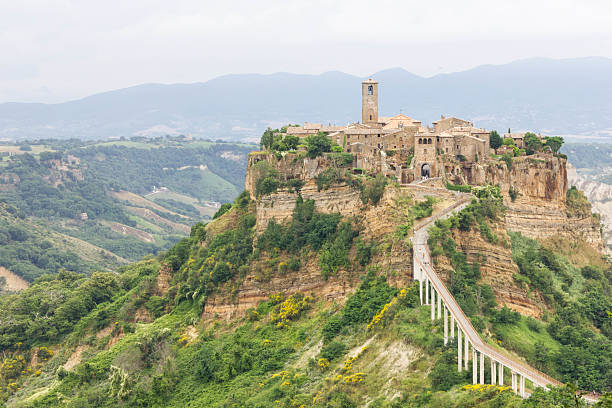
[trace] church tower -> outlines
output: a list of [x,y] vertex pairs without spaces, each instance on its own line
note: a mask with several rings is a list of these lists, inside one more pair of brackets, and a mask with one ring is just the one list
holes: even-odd
[[378,82],[371,79],[362,82],[362,123],[378,123]]

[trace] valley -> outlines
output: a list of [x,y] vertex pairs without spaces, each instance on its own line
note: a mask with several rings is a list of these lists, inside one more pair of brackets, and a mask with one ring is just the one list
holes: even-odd
[[[0,229],[3,239],[0,266],[29,282],[46,273],[56,273],[61,268],[88,274],[96,270],[107,271],[116,270],[120,266],[166,249],[189,233],[190,226],[202,220],[210,220],[223,202],[231,201],[239,192],[244,179],[243,164],[252,145],[219,143],[180,137],[161,137],[156,139],[137,138],[101,142],[72,139],[67,141],[49,140],[0,145],[0,200],[2,220]],[[37,242],[44,242],[42,249]]]

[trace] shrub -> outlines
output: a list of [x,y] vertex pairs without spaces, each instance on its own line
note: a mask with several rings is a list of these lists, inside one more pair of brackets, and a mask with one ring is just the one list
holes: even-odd
[[495,130],[490,132],[490,147],[494,149],[495,149],[499,148],[502,144],[502,139],[497,131],[496,132]]
[[523,140],[526,147],[526,153],[529,155],[533,154],[538,151],[540,151],[542,147],[542,143],[541,141],[536,134],[531,132],[527,132],[524,137]]
[[213,215],[213,219],[215,219],[221,216],[231,209],[232,208],[232,204],[230,203],[225,203],[223,204],[222,204],[218,211]]
[[319,191],[323,190],[327,190],[332,184],[336,184],[344,182],[344,171],[340,169],[333,167],[328,167],[315,178],[318,190]]
[[505,154],[501,156],[501,160],[505,162],[507,169],[510,170],[512,169],[512,163],[513,159],[511,155],[506,153],[507,154]]
[[455,353],[456,348],[450,347],[443,352],[428,375],[432,388],[438,391],[447,391],[454,385],[466,382],[466,372],[458,372]]
[[307,148],[307,156],[310,158],[315,158],[322,155],[323,153],[331,151],[332,141],[325,132],[318,132],[317,134],[306,137],[305,141]]
[[450,190],[464,192],[464,193],[468,193],[471,192],[472,186],[470,185],[455,185],[451,184],[448,182],[446,182],[446,188]]
[[304,186],[305,182],[300,179],[290,179],[285,183],[287,187],[291,190],[295,190],[296,192],[300,192],[301,188]]
[[519,193],[518,190],[517,190],[512,187],[510,187],[509,192],[508,192],[512,202],[514,202],[518,196]]
[[274,308],[269,314],[270,322],[276,323],[276,327],[279,328],[286,327],[290,320],[296,320],[301,314],[301,313],[309,307],[313,299],[309,296],[305,296],[300,293],[295,293]]
[[433,209],[433,204],[435,203],[435,199],[430,196],[426,196],[424,201],[419,202],[415,204],[412,208],[412,212],[415,218],[415,219],[419,219],[428,217],[432,215]]
[[384,190],[387,183],[387,179],[382,173],[378,173],[375,178],[366,181],[362,192],[362,202],[365,204],[369,202],[374,205],[378,204],[384,193]]
[[323,346],[320,353],[320,357],[329,360],[327,361],[332,361],[341,356],[345,354],[346,350],[346,346],[342,343],[337,341],[332,341],[327,344]]
[[502,308],[495,310],[492,317],[492,322],[500,324],[517,324],[520,320],[520,314],[517,312],[510,309],[506,306],[502,307]]
[[301,262],[299,258],[295,257],[291,258],[288,264],[289,269],[293,271],[298,271],[301,267]]
[[574,217],[585,218],[591,216],[591,206],[588,200],[585,195],[574,186],[567,190],[566,197],[566,210],[568,217]]
[[334,338],[341,330],[343,326],[341,317],[337,316],[334,316],[327,320],[322,329],[324,342],[328,342]]
[[374,251],[375,245],[372,241],[367,242],[360,238],[356,239],[356,255],[355,260],[362,266],[369,264]]
[[262,196],[276,191],[280,184],[280,181],[278,177],[278,172],[267,160],[261,160],[253,165],[252,167],[254,174],[254,181],[256,196]]

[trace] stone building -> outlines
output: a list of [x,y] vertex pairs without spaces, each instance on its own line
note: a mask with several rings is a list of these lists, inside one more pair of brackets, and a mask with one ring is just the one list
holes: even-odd
[[354,154],[355,158],[354,166],[371,173],[383,172],[390,177],[394,177],[403,184],[421,178],[439,177],[445,175],[454,176],[461,168],[472,167],[477,163],[489,160],[490,152],[489,131],[475,127],[472,122],[454,117],[442,117],[431,126],[423,127],[422,122],[401,114],[389,117],[379,117],[378,102],[378,82],[368,78],[362,85],[362,121],[345,126],[336,126],[307,123],[303,126],[292,126],[287,129],[287,133],[302,137],[319,132],[327,132],[334,142],[343,147],[345,151]]

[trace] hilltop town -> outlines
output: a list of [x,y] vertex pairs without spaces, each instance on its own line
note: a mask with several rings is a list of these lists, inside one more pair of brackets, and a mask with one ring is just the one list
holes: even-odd
[[[286,126],[286,134],[302,138],[324,132],[331,138],[334,144],[342,147],[343,151],[354,155],[353,167],[361,169],[368,173],[381,173],[406,185],[416,180],[441,177],[456,184],[483,184],[485,180],[483,173],[483,165],[490,161],[491,154],[501,156],[505,155],[518,156],[525,155],[526,137],[537,137],[541,146],[546,144],[541,135],[530,133],[506,133],[501,137],[494,131],[498,143],[491,143],[492,131],[476,127],[473,122],[459,118],[442,116],[430,126],[424,126],[421,121],[409,117],[403,114],[387,117],[379,116],[378,100],[379,96],[378,82],[371,79],[362,82],[362,121],[345,126],[324,125],[316,123],[306,123],[302,126]],[[551,153],[551,149],[543,149],[540,153]],[[556,154],[560,145],[554,148]]]

